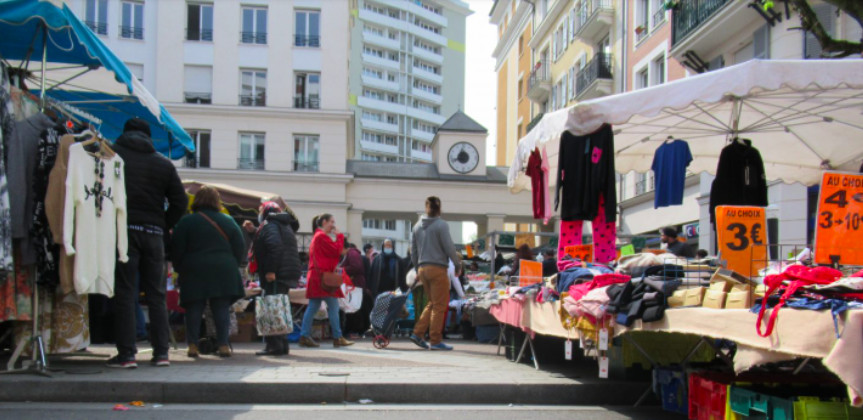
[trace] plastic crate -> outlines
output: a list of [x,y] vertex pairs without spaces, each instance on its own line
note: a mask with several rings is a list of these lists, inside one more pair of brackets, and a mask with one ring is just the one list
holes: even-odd
[[794,420],[859,420],[863,419],[863,409],[851,407],[847,402],[835,401],[821,401],[817,398],[813,397],[800,397],[793,404]]
[[729,404],[733,412],[741,416],[740,419],[786,420],[794,420],[794,409],[792,400],[772,396],[736,386],[731,386],[729,393]]
[[689,385],[688,414],[690,420],[723,420],[725,417],[725,407],[727,403],[727,396],[728,384],[709,378],[704,375],[697,373],[691,373],[689,377]]
[[686,376],[682,369],[668,368],[660,368],[654,369],[653,374],[654,391],[660,395],[663,409],[668,411],[687,415],[688,411],[687,388]]

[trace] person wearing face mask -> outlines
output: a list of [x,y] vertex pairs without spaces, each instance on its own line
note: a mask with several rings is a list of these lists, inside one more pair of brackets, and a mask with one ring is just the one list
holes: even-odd
[[[257,265],[257,271],[261,279],[260,284],[266,295],[287,294],[290,288],[297,288],[301,274],[301,268],[296,237],[296,232],[299,228],[299,223],[292,214],[284,212],[280,206],[273,202],[265,202],[261,207],[259,213],[260,224],[252,246],[252,252]],[[284,355],[289,353],[289,345],[286,336],[265,336],[266,347],[256,355]]]
[[406,282],[406,270],[403,264],[403,261],[395,252],[392,239],[388,238],[383,241],[382,252],[373,261],[370,271],[371,275],[367,282],[373,296],[376,296],[384,292],[393,291],[398,287],[403,293],[408,290]]

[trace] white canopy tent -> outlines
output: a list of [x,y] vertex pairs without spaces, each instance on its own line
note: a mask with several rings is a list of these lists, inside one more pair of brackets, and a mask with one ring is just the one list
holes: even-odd
[[523,169],[531,150],[546,144],[552,174],[556,174],[558,143],[564,129],[576,135],[590,134],[606,122],[614,127],[616,168],[619,173],[650,171],[655,150],[670,136],[688,141],[693,158],[689,171],[715,173],[720,151],[736,136],[752,139],[752,145],[761,151],[768,180],[779,180],[789,183],[799,182],[809,185],[819,182],[824,169],[857,171],[863,159],[863,61],[856,59],[843,60],[756,60],[648,88],[587,101],[546,115],[519,143],[509,173],[509,186],[514,193],[530,186]]

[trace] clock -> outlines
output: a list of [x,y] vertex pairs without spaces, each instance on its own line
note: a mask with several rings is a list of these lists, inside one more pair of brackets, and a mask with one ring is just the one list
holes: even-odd
[[447,155],[449,164],[452,169],[458,173],[462,174],[466,174],[476,169],[479,162],[479,153],[475,146],[466,142],[460,142],[453,145],[449,150]]

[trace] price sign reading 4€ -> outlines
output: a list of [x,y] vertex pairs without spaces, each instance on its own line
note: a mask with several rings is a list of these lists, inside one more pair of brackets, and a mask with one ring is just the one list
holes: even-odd
[[818,204],[815,243],[815,262],[819,264],[831,264],[835,261],[844,264],[857,265],[863,263],[863,175],[832,172],[825,172],[822,179]]
[[564,248],[565,253],[575,259],[578,259],[584,262],[593,262],[593,244],[588,244],[584,245],[580,245],[568,246]]
[[727,268],[746,276],[756,275],[758,270],[766,266],[767,254],[767,247],[766,216],[764,207],[734,206],[717,206],[715,210],[719,252],[721,259],[727,261]]

